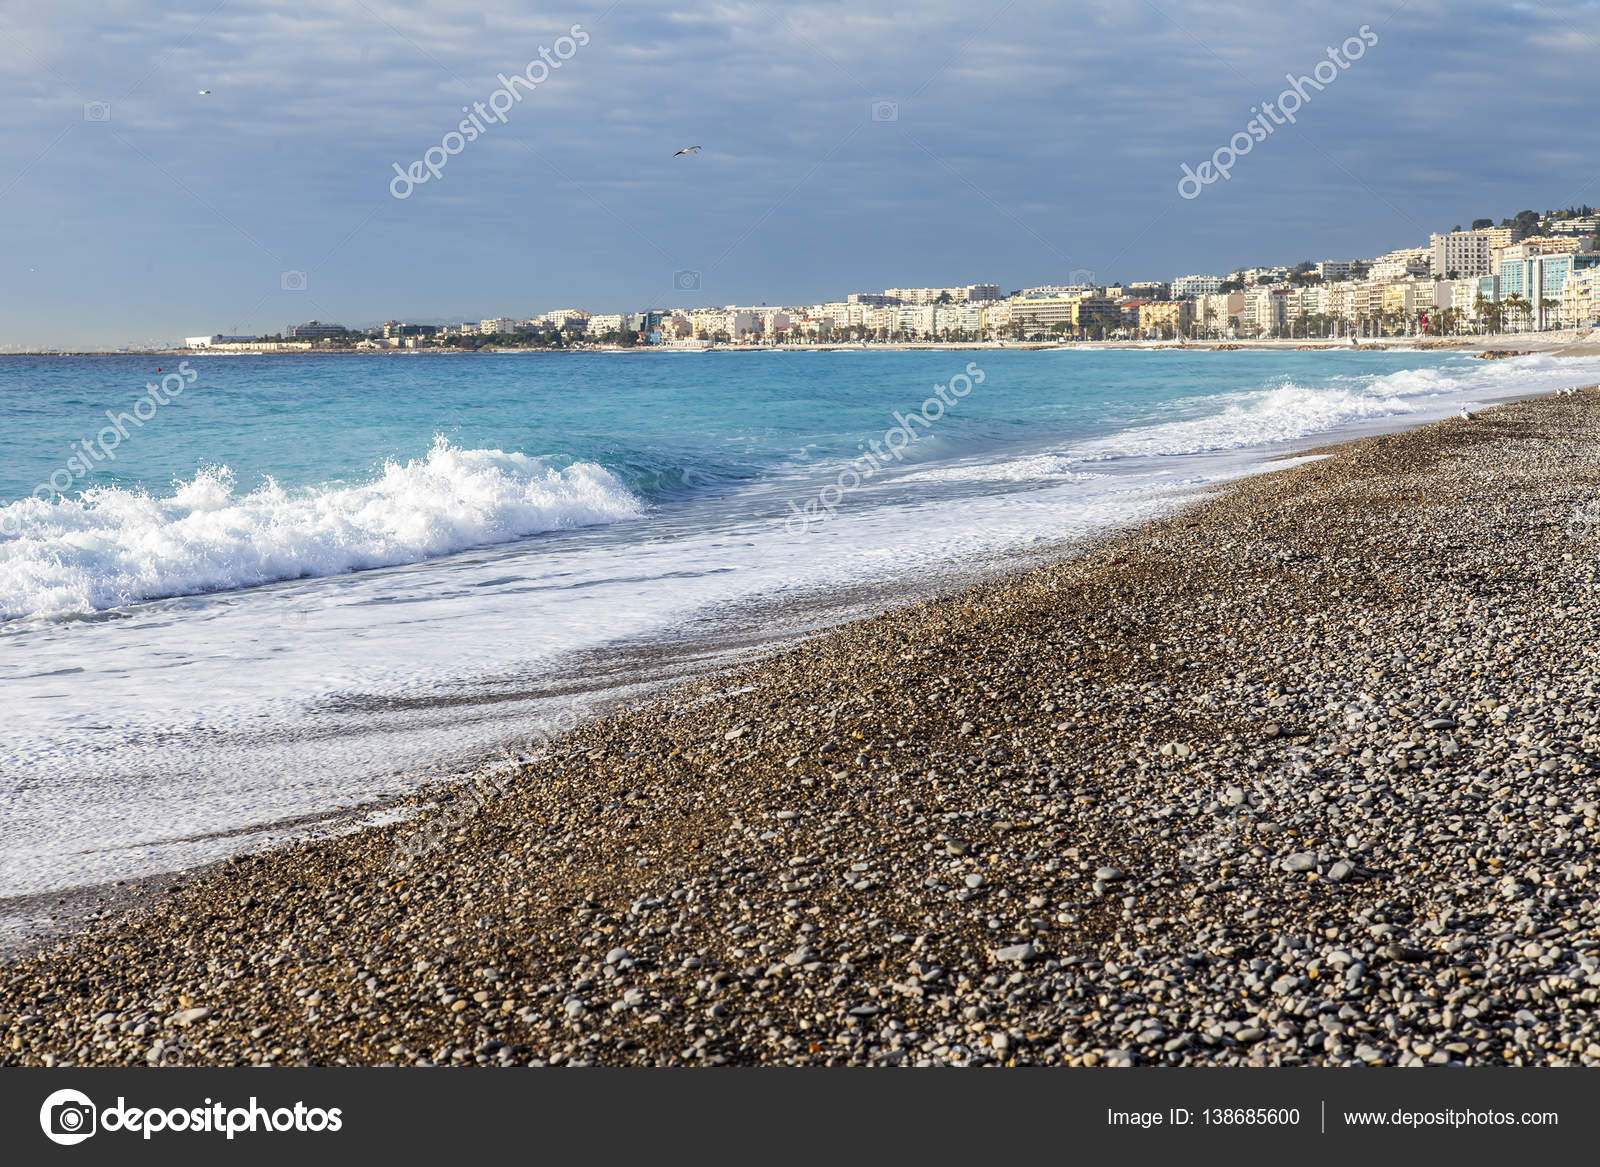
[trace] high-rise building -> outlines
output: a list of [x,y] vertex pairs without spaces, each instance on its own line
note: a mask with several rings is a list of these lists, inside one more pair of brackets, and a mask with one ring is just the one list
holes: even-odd
[[1511,228],[1501,227],[1451,232],[1430,235],[1432,273],[1439,278],[1471,279],[1492,273],[1494,249],[1510,244]]

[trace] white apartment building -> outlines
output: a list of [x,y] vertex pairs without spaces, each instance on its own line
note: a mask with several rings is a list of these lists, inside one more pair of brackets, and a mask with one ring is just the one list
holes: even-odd
[[692,319],[695,335],[705,338],[714,338],[719,334],[726,334],[732,341],[759,331],[759,318],[754,310],[731,307],[730,308],[701,310],[694,313]]
[[[487,335],[502,333],[510,333],[516,330],[516,322],[513,318],[484,318],[479,324],[477,330],[480,334]],[[463,325],[463,329],[470,329],[470,326]]]
[[1437,276],[1448,278],[1453,271],[1459,279],[1470,279],[1491,273],[1495,249],[1510,243],[1511,228],[1488,228],[1430,235],[1432,273]]
[[1594,235],[1600,231],[1600,215],[1590,215],[1561,220],[1549,220],[1544,228],[1554,234],[1565,235]]
[[597,336],[612,332],[624,331],[624,316],[620,314],[596,314],[588,317],[586,330],[588,334]]
[[899,331],[909,337],[919,337],[931,335],[933,331],[936,307],[930,303],[922,305],[903,305],[885,311],[892,313],[894,321],[890,328],[891,332]]
[[1176,278],[1171,283],[1171,293],[1174,298],[1187,298],[1219,293],[1225,277],[1214,275],[1193,274]]
[[1576,270],[1568,275],[1562,292],[1561,325],[1567,327],[1600,326],[1600,268],[1591,267]]
[[984,326],[985,304],[994,301],[982,301],[936,306],[934,310],[933,327],[935,335],[943,336],[954,333],[963,333],[974,336],[981,334]]
[[865,326],[865,313],[869,310],[863,304],[848,302],[832,302],[805,309],[802,314],[808,317],[813,317],[826,322],[836,331]]
[[537,318],[543,326],[559,330],[572,329],[576,330],[582,329],[590,314],[586,311],[579,309],[564,309],[544,313]]
[[[1388,285],[1384,292],[1383,303],[1385,311],[1396,312],[1409,318],[1420,313],[1432,313],[1442,306],[1448,306],[1451,299],[1452,282],[1427,279],[1397,281]],[[1441,294],[1444,300],[1441,306]]]
[[1025,289],[1021,293],[1022,299],[1061,298],[1094,295],[1098,289],[1091,285],[1046,285]]
[[1326,314],[1329,288],[1319,284],[1310,284],[1301,286],[1290,286],[1284,292],[1284,308],[1287,321],[1292,323],[1301,317],[1308,318]]
[[1229,333],[1244,310],[1245,294],[1240,292],[1202,294],[1196,297],[1194,318],[1196,327],[1205,330],[1214,330],[1223,334]]
[[1013,309],[1021,302],[1013,299],[987,303],[982,306],[982,334],[991,337],[1001,335],[1008,330],[1012,322]]
[[1235,274],[1248,287],[1258,285],[1263,280],[1273,283],[1286,282],[1291,274],[1291,268],[1280,266],[1274,267],[1259,267],[1241,270]]
[[883,295],[886,300],[893,300],[903,304],[922,306],[935,304],[942,296],[948,296],[950,302],[962,303],[972,301],[990,301],[1002,299],[1001,288],[991,283],[959,287],[937,288],[897,288],[886,289]]
[[1286,288],[1267,285],[1249,287],[1244,296],[1244,304],[1240,319],[1241,327],[1257,335],[1265,336],[1275,328],[1284,326],[1288,321]]
[[1394,281],[1430,275],[1432,269],[1432,249],[1428,247],[1398,249],[1377,257],[1369,267],[1368,278],[1374,281]]
[[1325,260],[1317,264],[1317,271],[1320,278],[1326,282],[1333,282],[1342,280],[1348,277],[1351,266],[1351,261],[1343,261]]

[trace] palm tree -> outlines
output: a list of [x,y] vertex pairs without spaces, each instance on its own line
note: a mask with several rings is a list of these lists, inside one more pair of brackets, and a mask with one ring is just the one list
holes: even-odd
[[1513,293],[1502,302],[1506,312],[1520,318],[1524,330],[1526,326],[1529,304],[1520,294]]

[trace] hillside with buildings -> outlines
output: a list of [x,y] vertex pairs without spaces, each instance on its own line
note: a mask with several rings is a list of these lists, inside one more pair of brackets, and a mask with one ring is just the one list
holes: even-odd
[[1335,338],[1476,335],[1600,326],[1600,216],[1587,206],[1540,214],[1527,210],[1496,225],[1486,218],[1430,236],[1427,243],[1371,257],[1236,269],[1228,274],[1188,274],[1169,281],[1095,284],[1093,273],[1073,272],[1073,282],[1010,291],[990,283],[852,293],[837,301],[780,307],[741,305],[654,308],[626,313],[593,313],[576,308],[445,324],[396,322],[358,330],[311,320],[270,337],[204,336],[187,338],[187,347],[259,351],[310,351],[318,348],[417,349],[516,347],[787,345],[926,341]]

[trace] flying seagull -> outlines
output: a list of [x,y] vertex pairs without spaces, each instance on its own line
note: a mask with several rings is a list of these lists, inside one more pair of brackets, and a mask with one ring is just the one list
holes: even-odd
[[702,148],[699,144],[681,149],[674,154],[673,157],[689,154],[693,154],[699,152]]
[[209,95],[213,92],[208,89],[202,89],[198,91],[198,95]]

